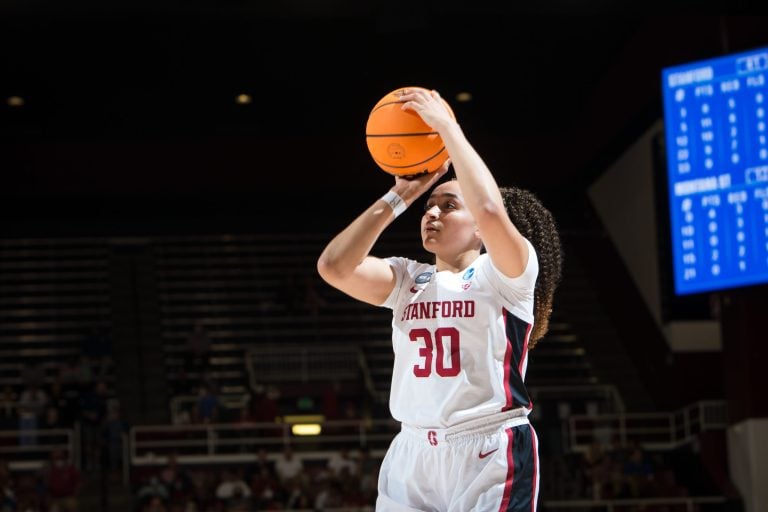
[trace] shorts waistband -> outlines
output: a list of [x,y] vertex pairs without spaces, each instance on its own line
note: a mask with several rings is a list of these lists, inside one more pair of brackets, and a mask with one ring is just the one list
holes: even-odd
[[440,441],[448,443],[469,437],[491,433],[502,427],[511,427],[530,423],[527,415],[529,411],[523,408],[520,408],[469,421],[452,427],[442,429],[436,428],[423,428],[401,423],[401,432],[414,436],[436,446]]

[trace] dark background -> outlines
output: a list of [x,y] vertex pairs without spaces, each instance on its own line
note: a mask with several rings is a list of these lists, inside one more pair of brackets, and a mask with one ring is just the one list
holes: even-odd
[[[335,232],[390,187],[393,179],[375,166],[366,149],[364,128],[370,109],[386,92],[410,84],[437,89],[452,106],[462,128],[502,184],[529,187],[553,210],[569,244],[564,269],[569,278],[556,297],[571,306],[554,309],[572,325],[600,373],[600,382],[618,382],[633,411],[676,409],[700,399],[728,398],[732,421],[764,416],[761,325],[757,325],[765,304],[763,289],[725,295],[716,305],[724,320],[723,351],[673,353],[588,201],[587,188],[662,115],[660,75],[664,67],[768,45],[768,17],[756,16],[748,2],[672,1],[655,7],[645,2],[626,10],[625,2],[552,0],[544,5],[475,1],[384,2],[380,0],[70,1],[0,0],[0,237],[113,236],[111,272],[125,278],[132,302],[113,314],[125,349],[160,346],[161,329],[134,334],[135,314],[158,314],[154,295],[127,278],[154,275],[153,253],[144,235]],[[672,298],[667,275],[664,319],[712,318],[709,297]],[[416,232],[419,208],[411,208],[393,227]],[[663,180],[663,154],[654,154],[656,181]],[[237,105],[234,98],[243,92],[254,96],[251,105]],[[473,102],[458,103],[456,93],[472,92]],[[6,99],[17,94],[25,105],[12,108]],[[132,388],[139,379],[121,379],[117,383]],[[116,357],[125,368],[134,359]],[[726,459],[722,454],[716,459],[722,471]],[[156,316],[143,326],[161,325]]]
[[[567,224],[579,225],[584,191],[623,150],[661,114],[660,68],[768,43],[767,18],[748,15],[745,3],[685,2],[667,4],[669,17],[619,11],[619,3],[599,2],[577,8],[567,2],[550,2],[546,8],[504,6],[487,2],[314,2],[3,2],[0,8],[0,118],[2,186],[0,190],[0,227],[6,236],[88,234],[110,234],[335,229],[389,188],[392,178],[376,167],[367,152],[364,130],[369,109],[387,92],[410,83],[436,89],[451,103],[464,130],[501,182],[533,188]],[[25,98],[24,107],[10,107],[5,100],[14,94]],[[242,92],[253,96],[253,103],[239,106],[233,99]],[[455,94],[469,90],[474,101],[458,104]]]

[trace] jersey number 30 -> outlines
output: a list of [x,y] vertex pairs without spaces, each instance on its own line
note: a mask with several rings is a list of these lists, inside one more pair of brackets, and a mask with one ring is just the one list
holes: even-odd
[[[430,377],[432,370],[432,362],[435,358],[435,372],[442,377],[450,377],[457,376],[460,371],[459,331],[453,327],[439,327],[434,332],[434,337],[429,330],[422,328],[410,330],[410,341],[417,342],[422,339],[425,345],[419,349],[419,354],[423,359],[423,365],[414,365],[413,372],[416,377]],[[444,339],[449,341],[450,353],[450,366],[446,366],[444,354],[445,350]],[[435,347],[437,358],[434,357]]]

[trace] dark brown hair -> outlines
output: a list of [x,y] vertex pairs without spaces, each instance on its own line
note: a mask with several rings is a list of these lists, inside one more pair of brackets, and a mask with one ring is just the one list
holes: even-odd
[[509,217],[523,236],[530,241],[536,251],[539,265],[539,272],[534,291],[534,325],[529,341],[529,349],[533,348],[536,344],[548,331],[555,290],[559,284],[561,277],[563,256],[560,237],[553,215],[532,192],[515,187],[499,187]]

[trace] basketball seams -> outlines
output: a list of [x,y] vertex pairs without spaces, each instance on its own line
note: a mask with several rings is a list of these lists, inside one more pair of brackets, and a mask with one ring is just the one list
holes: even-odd
[[[401,98],[403,87],[387,94],[378,101],[369,114],[365,134],[369,151],[375,163],[386,172],[398,176],[413,176],[437,171],[449,156],[439,133],[426,124],[420,116],[413,111],[401,109],[405,102]],[[441,97],[440,99],[455,119],[452,109]],[[408,89],[430,90],[418,87],[408,87]]]
[[419,162],[411,163],[413,164],[399,166],[386,163],[378,160],[374,158],[375,162],[381,165],[395,169],[405,169],[425,164],[432,160],[446,150],[444,146],[442,148],[428,158],[425,159]]
[[366,133],[366,137],[378,138],[387,137],[407,137],[428,136],[439,135],[438,133],[433,131],[434,132],[424,132],[402,133],[392,133],[372,134]]
[[378,110],[386,106],[394,105],[399,104],[401,105],[405,103],[404,101],[389,101],[379,104],[377,104],[372,110],[370,114],[372,114]]

